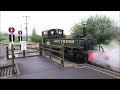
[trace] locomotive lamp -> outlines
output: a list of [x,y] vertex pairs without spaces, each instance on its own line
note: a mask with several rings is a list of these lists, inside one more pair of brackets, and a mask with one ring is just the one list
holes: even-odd
[[86,28],[86,24],[88,23],[83,23],[83,36],[86,36],[87,35]]
[[62,32],[63,31],[59,30],[59,34],[62,34]]

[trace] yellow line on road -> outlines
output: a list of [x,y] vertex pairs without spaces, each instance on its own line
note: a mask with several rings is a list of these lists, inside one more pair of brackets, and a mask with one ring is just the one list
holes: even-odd
[[120,80],[120,77],[107,73],[97,69],[93,68],[92,68],[88,66],[76,67],[75,65],[75,68],[86,68],[84,67],[92,69],[99,72],[112,76],[116,78],[119,78]]

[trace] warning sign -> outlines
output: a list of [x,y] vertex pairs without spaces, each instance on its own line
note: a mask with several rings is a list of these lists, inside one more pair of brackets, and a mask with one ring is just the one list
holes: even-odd
[[27,41],[22,41],[20,42],[21,46],[21,50],[26,50],[27,49],[26,42]]

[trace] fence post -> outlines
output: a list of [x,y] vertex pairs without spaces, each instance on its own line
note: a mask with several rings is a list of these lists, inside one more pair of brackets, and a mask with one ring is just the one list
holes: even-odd
[[42,47],[41,49],[42,45],[40,41],[39,46],[39,55],[42,56]]
[[61,59],[62,57],[61,62],[61,63],[63,66],[64,68],[64,44],[62,44],[61,52],[62,50]]
[[13,74],[17,73],[15,71],[14,65],[15,67],[14,58],[15,58],[14,51],[14,46],[15,45],[11,44],[11,48],[12,60],[12,74]]
[[[49,52],[49,58],[51,61],[51,50]],[[53,45],[49,45],[49,49],[51,49],[52,46]]]
[[25,50],[23,50],[23,57],[25,57]]
[[6,58],[9,59],[9,52],[7,44],[6,47]]

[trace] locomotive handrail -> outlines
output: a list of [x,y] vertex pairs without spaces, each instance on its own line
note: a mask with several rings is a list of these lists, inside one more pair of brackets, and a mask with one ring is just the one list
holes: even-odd
[[99,51],[101,47],[102,51],[102,52],[101,55],[104,51],[103,47],[99,45]]

